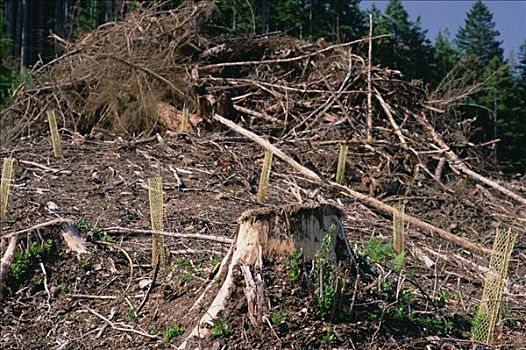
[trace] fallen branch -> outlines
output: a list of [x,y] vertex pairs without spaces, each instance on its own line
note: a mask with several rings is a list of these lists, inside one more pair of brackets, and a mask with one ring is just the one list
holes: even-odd
[[[400,128],[394,119],[391,108],[384,100],[378,91],[375,88],[375,93],[376,97],[380,103],[386,114],[403,148],[406,149],[407,147],[407,143],[402,133]],[[373,126],[371,125],[372,126],[368,126],[368,128]]]
[[[276,156],[284,161],[301,174],[318,184],[328,186],[356,199],[357,199],[369,206],[389,215],[400,214],[398,210],[384,203],[377,199],[353,190],[348,187],[332,182],[326,182],[311,170],[303,166],[265,139],[221,116],[216,114],[212,117],[218,121],[234,130],[275,154]],[[441,237],[467,249],[490,254],[492,250],[441,229],[433,225],[418,219],[405,213],[404,215],[406,221],[429,232],[434,233]]]
[[3,298],[3,293],[2,293],[4,286],[4,282],[7,277],[7,275],[14,257],[15,250],[17,242],[16,236],[12,236],[6,251],[0,261],[0,300],[4,299]]
[[110,227],[102,229],[105,233],[126,233],[149,234],[157,234],[171,237],[189,239],[196,239],[214,241],[227,244],[231,244],[233,241],[232,239],[225,237],[209,235],[197,234],[186,234],[174,233],[162,231],[155,230],[137,229],[133,229],[121,227]]
[[32,231],[46,227],[51,226],[68,223],[71,224],[73,221],[69,219],[59,218],[57,218],[52,220],[32,226],[26,229],[25,229],[8,234],[2,236],[1,238],[7,238],[16,237],[23,234],[28,233]]
[[304,167],[282,151],[273,145],[268,141],[248,130],[221,116],[215,113],[212,117],[216,120],[232,129],[240,134],[257,143],[274,154],[276,156],[284,161],[297,171],[301,173],[309,179],[315,182],[319,183],[323,183],[323,180],[316,173],[311,170]]
[[442,148],[446,148],[445,154],[451,167],[469,176],[474,179],[487,185],[507,196],[513,199],[526,207],[526,199],[506,188],[494,181],[485,177],[470,169],[450,148],[431,125],[423,113],[420,115],[413,113],[413,115],[416,119],[430,134],[435,142]]
[[[291,58],[282,59],[262,60],[249,61],[237,62],[227,62],[215,64],[206,65],[198,68],[201,70],[213,69],[226,67],[248,65],[278,64],[283,63],[293,62],[301,60],[318,55],[327,51],[352,45],[360,43],[367,40],[374,40],[386,37],[391,37],[391,34],[383,34],[371,38],[365,39],[358,39],[350,42],[339,44],[332,45],[312,53],[307,54]],[[362,60],[362,58],[355,55],[358,58]]]

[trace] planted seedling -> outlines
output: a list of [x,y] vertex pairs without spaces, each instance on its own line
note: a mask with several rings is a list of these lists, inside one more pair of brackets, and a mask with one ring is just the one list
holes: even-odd
[[138,320],[138,316],[136,312],[133,308],[129,308],[128,311],[128,317],[131,322],[137,323],[139,319]]
[[290,257],[289,263],[288,266],[288,273],[289,281],[293,283],[297,282],[299,278],[300,274],[300,270],[302,255],[300,251],[296,249],[294,249]]
[[221,320],[216,320],[213,325],[211,329],[212,333],[213,336],[217,338],[225,336],[228,334],[229,330],[228,324],[224,322]]
[[176,324],[174,324],[165,328],[163,332],[163,340],[168,343],[173,339],[183,334],[184,332],[184,328]]
[[276,325],[281,323],[286,320],[287,316],[288,316],[286,312],[282,310],[279,311],[274,313],[273,312],[270,316],[270,319],[272,323],[272,324]]

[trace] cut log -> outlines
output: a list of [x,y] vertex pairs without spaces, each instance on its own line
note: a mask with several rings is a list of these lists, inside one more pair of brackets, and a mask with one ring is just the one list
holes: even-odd
[[[240,225],[237,237],[233,244],[234,250],[228,266],[228,271],[216,296],[193,330],[179,347],[184,350],[192,339],[198,337],[205,337],[209,335],[209,327],[225,309],[235,287],[235,275],[244,277],[245,283],[243,291],[246,296],[250,322],[256,325],[260,323],[263,318],[263,314],[268,308],[268,301],[265,294],[265,283],[262,275],[263,261],[272,261],[279,257],[290,256],[296,251],[301,251],[304,261],[309,261],[314,259],[328,233],[333,231],[335,236],[331,238],[333,257],[336,263],[343,260],[354,262],[354,256],[346,239],[341,221],[344,213],[340,208],[327,204],[321,205],[296,205],[272,208],[250,210],[242,214],[239,220]],[[331,226],[335,227],[334,231],[330,230]]]

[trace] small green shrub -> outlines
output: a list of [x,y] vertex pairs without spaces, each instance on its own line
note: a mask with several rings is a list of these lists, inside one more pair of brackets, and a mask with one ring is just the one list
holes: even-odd
[[335,340],[334,328],[331,326],[330,326],[326,328],[326,331],[322,339],[323,342],[328,345],[332,344]]
[[338,277],[337,268],[332,256],[333,248],[333,239],[336,229],[335,225],[331,225],[325,236],[319,249],[315,254],[314,265],[314,279],[317,284],[318,292],[316,293],[318,306],[318,311],[320,318],[326,320],[330,315],[335,301],[336,291],[336,282]]
[[302,253],[296,249],[294,249],[290,258],[288,268],[288,273],[289,281],[293,283],[297,282],[299,278],[300,274],[300,269],[301,263]]
[[181,274],[177,274],[177,277],[181,282],[188,283],[192,282],[193,278],[193,276],[191,274],[187,273],[179,273]]
[[79,229],[80,233],[88,236],[86,240],[90,242],[94,242],[103,240],[107,242],[112,243],[114,239],[110,236],[106,235],[98,228],[93,227],[92,225],[85,220],[81,218],[74,221],[75,226]]
[[403,267],[405,263],[405,256],[404,252],[397,254],[393,247],[392,242],[382,242],[376,239],[372,238],[364,244],[365,256],[374,263],[379,263],[384,262],[391,269],[396,272],[400,271]]
[[168,343],[173,339],[183,334],[184,332],[184,328],[176,324],[174,324],[165,328],[163,332],[163,340]]
[[210,264],[211,266],[215,266],[217,264],[221,261],[221,254],[217,253],[213,253],[211,257],[210,258]]
[[37,261],[41,261],[43,255],[50,251],[53,244],[52,240],[48,239],[41,244],[34,242],[30,244],[28,248],[24,251],[16,252],[14,255],[13,263],[11,265],[11,273],[14,278],[19,279],[26,272],[33,262]]
[[228,334],[229,330],[228,324],[227,324],[221,320],[216,320],[213,325],[211,331],[212,331],[212,335],[217,338],[220,337],[226,336]]
[[91,261],[90,263],[89,259],[84,258],[79,261],[79,262],[81,266],[84,270],[90,270],[91,268]]
[[133,308],[129,308],[128,311],[128,317],[131,322],[137,323],[139,319],[138,320],[138,316],[136,312]]
[[281,323],[286,320],[287,316],[288,316],[286,312],[282,310],[271,314],[270,317],[272,324],[276,325]]

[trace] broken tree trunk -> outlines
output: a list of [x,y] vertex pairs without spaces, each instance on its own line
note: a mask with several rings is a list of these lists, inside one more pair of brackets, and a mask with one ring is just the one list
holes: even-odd
[[[313,260],[328,232],[334,232],[333,243],[333,255],[336,262],[344,260],[354,262],[354,256],[344,234],[341,219],[344,215],[343,211],[336,207],[328,204],[321,205],[296,205],[272,208],[250,210],[244,213],[239,219],[240,226],[237,237],[233,244],[234,250],[228,264],[228,270],[219,290],[214,299],[195,327],[178,349],[184,349],[193,338],[208,336],[210,327],[222,311],[224,311],[236,285],[235,276],[243,276],[245,283],[243,290],[247,303],[250,321],[255,325],[260,323],[269,306],[268,300],[265,293],[265,284],[262,273],[264,261],[272,261],[281,256],[290,256],[296,251],[301,251],[304,261]],[[334,224],[335,230],[328,230]]]

